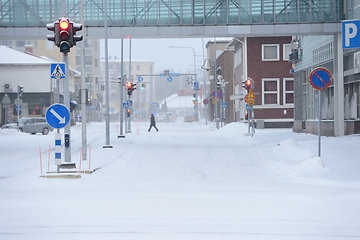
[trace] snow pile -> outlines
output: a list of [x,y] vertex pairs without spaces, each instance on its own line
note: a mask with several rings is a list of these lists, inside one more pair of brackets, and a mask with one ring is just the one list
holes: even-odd
[[291,175],[293,176],[306,175],[310,173],[317,173],[322,172],[327,170],[323,161],[320,157],[315,157],[315,153],[308,149],[301,149],[301,143],[291,138],[285,140],[278,143],[278,145],[273,148],[273,152],[276,156],[276,158],[280,160],[269,168],[280,174]]

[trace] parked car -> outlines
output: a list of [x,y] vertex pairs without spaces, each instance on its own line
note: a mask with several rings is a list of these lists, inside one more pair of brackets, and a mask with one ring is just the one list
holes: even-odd
[[172,112],[167,112],[165,113],[159,113],[155,116],[155,120],[158,122],[175,122],[176,120],[176,115]]
[[188,112],[187,111],[184,115],[184,122],[193,122],[195,121],[195,117],[194,113]]
[[157,113],[155,117],[156,122],[167,122],[167,117],[166,113]]
[[175,114],[172,112],[166,112],[167,120],[169,122],[175,122],[177,118],[176,114]]
[[49,132],[53,130],[54,129],[50,126],[49,126],[44,117],[30,117],[28,118],[20,118],[18,122],[18,125],[19,131],[27,133],[35,134],[38,133],[42,133],[43,135],[47,135]]
[[5,129],[17,129],[17,122],[12,122],[14,123],[9,123],[2,125],[2,127],[0,128]]

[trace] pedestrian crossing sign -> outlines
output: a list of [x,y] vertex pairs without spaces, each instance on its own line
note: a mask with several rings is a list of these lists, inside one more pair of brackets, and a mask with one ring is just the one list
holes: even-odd
[[66,72],[65,63],[52,63],[50,66],[50,77],[53,78],[58,79],[62,78],[66,78]]

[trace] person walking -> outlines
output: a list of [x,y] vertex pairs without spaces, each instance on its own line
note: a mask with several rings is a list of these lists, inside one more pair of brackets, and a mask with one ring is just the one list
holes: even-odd
[[151,114],[150,121],[150,128],[149,126],[148,132],[150,132],[151,128],[154,127],[158,133],[158,128],[156,126],[155,118],[153,114]]

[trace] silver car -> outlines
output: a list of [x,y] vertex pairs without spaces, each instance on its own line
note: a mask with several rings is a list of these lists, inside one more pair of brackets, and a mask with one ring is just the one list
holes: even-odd
[[54,129],[50,126],[48,124],[45,118],[41,117],[31,117],[27,118],[20,118],[18,121],[18,125],[19,131],[27,133],[35,134],[38,133],[42,133],[43,135],[47,135],[49,132],[53,130]]

